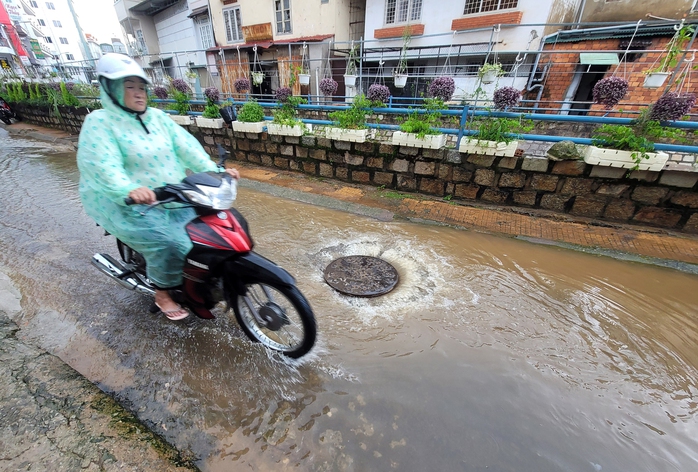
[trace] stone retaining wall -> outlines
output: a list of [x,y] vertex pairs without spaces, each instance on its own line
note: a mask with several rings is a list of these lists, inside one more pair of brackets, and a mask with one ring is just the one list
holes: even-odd
[[[667,170],[661,172],[635,171],[586,164],[582,161],[553,161],[543,158],[522,156],[510,158],[463,154],[453,149],[430,150],[397,146],[383,142],[350,143],[317,136],[285,137],[234,132],[230,129],[213,130],[194,126],[187,127],[211,155],[216,156],[216,143],[231,151],[233,159],[275,168],[296,171],[315,176],[452,199],[540,209],[599,220],[654,226],[698,234],[698,173]],[[63,114],[63,121],[56,124],[56,117],[22,113],[26,120],[40,125],[74,129],[76,121],[84,119],[84,110]]]

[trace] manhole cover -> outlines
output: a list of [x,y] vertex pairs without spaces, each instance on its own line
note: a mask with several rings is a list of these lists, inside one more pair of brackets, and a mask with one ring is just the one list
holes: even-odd
[[331,287],[344,294],[362,297],[375,297],[389,292],[397,285],[399,278],[397,271],[392,265],[382,259],[366,256],[347,256],[335,260],[328,265],[324,273],[325,280]]

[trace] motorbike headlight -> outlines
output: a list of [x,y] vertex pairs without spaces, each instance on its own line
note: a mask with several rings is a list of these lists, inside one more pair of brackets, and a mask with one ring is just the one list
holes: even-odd
[[234,179],[229,177],[227,178],[223,178],[219,187],[213,187],[201,185],[197,185],[197,188],[205,195],[197,194],[200,200],[191,199],[196,203],[204,205],[216,210],[226,210],[232,207],[237,195],[237,181]]
[[212,201],[208,196],[193,190],[183,190],[182,192],[188,199],[194,203],[207,207],[212,208]]

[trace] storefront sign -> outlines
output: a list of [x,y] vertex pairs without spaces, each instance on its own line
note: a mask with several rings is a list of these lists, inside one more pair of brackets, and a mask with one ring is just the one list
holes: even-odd
[[29,40],[31,45],[31,48],[33,52],[36,59],[42,59],[46,58],[41,48],[41,46],[38,40],[32,38],[32,39]]

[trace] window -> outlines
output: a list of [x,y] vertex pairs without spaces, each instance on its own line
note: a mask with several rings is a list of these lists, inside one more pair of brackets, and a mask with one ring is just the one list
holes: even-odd
[[46,2],[46,5],[47,9],[51,10],[55,10],[55,7],[53,3],[51,2]]
[[42,19],[38,19],[38,24],[41,26],[46,26],[46,24],[44,20]]
[[74,60],[74,55],[72,54],[67,53],[66,55],[66,59],[70,61]]
[[518,7],[518,0],[466,0],[464,15],[485,12],[514,8]]
[[386,5],[386,13],[385,24],[404,23],[410,21],[421,20],[422,0],[387,0]]
[[212,30],[210,20],[208,15],[200,15],[196,21],[198,25],[201,41],[201,45],[203,49],[208,49],[215,46],[213,38]]
[[230,43],[243,41],[241,16],[240,7],[223,10],[226,30],[227,42]]
[[63,37],[60,37],[59,39],[61,44],[68,44],[68,42],[67,38]]
[[44,38],[47,43],[53,43],[52,38],[47,36]]
[[38,4],[37,1],[33,0],[30,0],[30,3],[31,7],[36,8],[38,8]]
[[53,25],[56,27],[60,27],[58,28],[62,27],[61,22],[58,20],[53,20]]
[[275,0],[276,29],[276,33],[291,33],[291,19],[290,0]]

